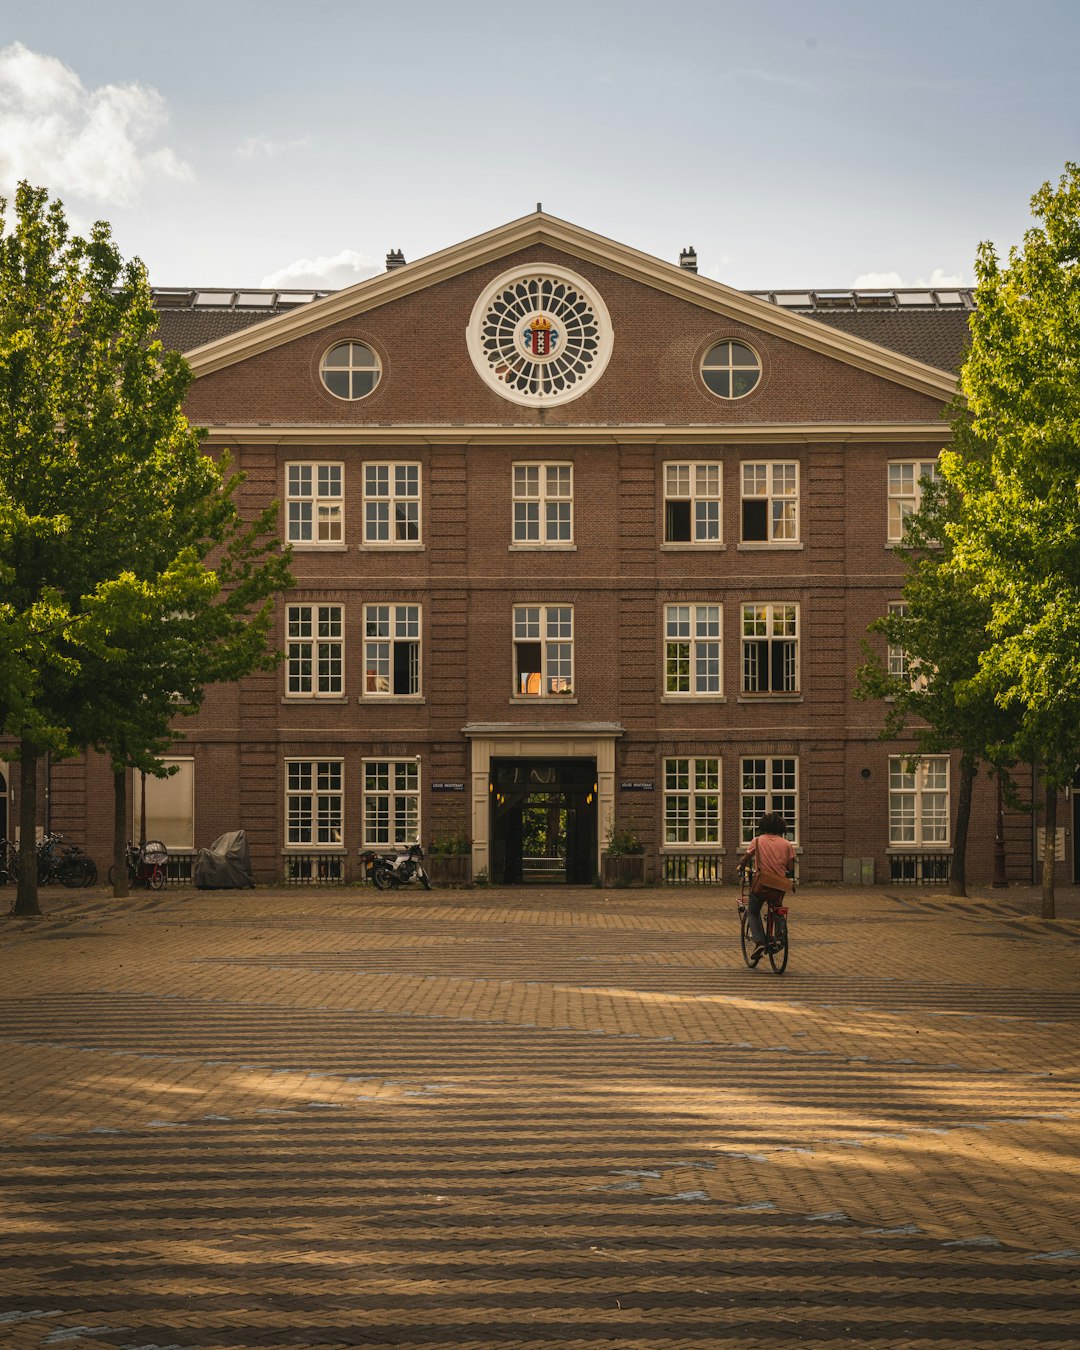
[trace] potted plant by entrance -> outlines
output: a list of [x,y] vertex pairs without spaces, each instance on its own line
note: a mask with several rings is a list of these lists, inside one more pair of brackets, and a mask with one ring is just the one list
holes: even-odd
[[432,885],[440,886],[467,886],[471,880],[471,842],[467,834],[462,832],[436,836],[431,840],[428,851],[427,868]]
[[608,832],[606,849],[602,856],[602,869],[601,878],[604,885],[618,887],[645,885],[645,850],[632,827],[621,827],[614,822]]

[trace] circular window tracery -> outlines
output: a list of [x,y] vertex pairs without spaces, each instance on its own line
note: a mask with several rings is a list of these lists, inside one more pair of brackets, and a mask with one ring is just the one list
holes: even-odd
[[751,393],[760,381],[762,370],[760,358],[748,345],[736,340],[727,340],[713,345],[702,360],[701,372],[703,381],[710,392],[724,399],[738,399]]
[[336,397],[352,401],[364,398],[374,390],[381,376],[380,362],[375,352],[364,343],[347,341],[335,345],[325,353],[320,364],[320,377],[327,390]]
[[579,397],[602,375],[612,347],[610,320],[602,299],[585,280],[561,268],[523,267],[504,274],[485,290],[474,307],[467,333],[470,356],[483,379],[502,396],[516,403],[547,407]]

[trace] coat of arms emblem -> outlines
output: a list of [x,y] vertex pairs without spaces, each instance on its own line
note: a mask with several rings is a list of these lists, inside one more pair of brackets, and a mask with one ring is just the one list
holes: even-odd
[[521,335],[526,352],[532,357],[547,357],[553,354],[559,339],[559,332],[544,315],[536,315],[523,329]]

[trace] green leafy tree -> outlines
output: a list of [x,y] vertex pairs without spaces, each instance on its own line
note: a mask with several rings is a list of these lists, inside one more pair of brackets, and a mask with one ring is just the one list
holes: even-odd
[[1046,183],[1032,199],[1032,213],[1038,221],[1003,265],[990,243],[980,245],[976,265],[976,310],[972,319],[972,345],[961,376],[976,435],[991,448],[985,460],[945,455],[944,474],[965,496],[965,512],[949,529],[957,563],[980,598],[989,604],[989,643],[981,658],[978,684],[1020,717],[1014,748],[1040,765],[1045,793],[1046,844],[1043,859],[1043,915],[1054,916],[1054,855],[1058,792],[1071,780],[1080,759],[1080,167],[1070,162],[1057,184]]
[[[18,187],[12,220],[0,201],[0,605],[22,644],[16,662],[0,662],[2,730],[17,738],[21,770],[20,838],[30,844],[36,833],[38,759],[44,748],[67,754],[91,744],[106,747],[116,763],[139,763],[165,742],[165,700],[197,697],[183,675],[200,667],[207,681],[243,673],[242,652],[258,664],[269,626],[269,596],[288,583],[287,559],[271,544],[272,514],[245,526],[232,499],[238,479],[199,450],[200,436],[180,410],[191,376],[184,359],[154,340],[157,319],[144,267],[137,259],[124,263],[104,222],[96,223],[86,239],[70,234],[61,204],[25,182]],[[16,913],[38,913],[34,849],[23,847]],[[250,647],[239,630],[253,619]],[[206,561],[220,559],[217,573]]]
[[[882,739],[913,738],[916,748],[911,757],[959,752],[959,775],[949,892],[966,896],[966,854],[974,783],[980,764],[990,763],[1002,774],[1016,730],[1016,716],[999,705],[993,689],[977,680],[986,646],[991,604],[971,586],[970,578],[957,568],[949,528],[963,518],[964,502],[959,490],[948,481],[924,481],[920,511],[907,522],[904,547],[899,551],[907,566],[901,591],[902,607],[870,624],[871,631],[882,634],[892,651],[902,654],[902,670],[890,670],[888,661],[864,642],[864,663],[856,673],[855,698],[888,700]],[[963,459],[985,459],[986,451],[973,435],[962,408],[952,408],[954,454]]]

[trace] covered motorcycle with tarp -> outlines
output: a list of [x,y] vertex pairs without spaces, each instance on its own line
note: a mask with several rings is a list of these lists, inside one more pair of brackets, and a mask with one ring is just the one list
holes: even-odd
[[250,857],[245,831],[239,830],[226,833],[219,837],[210,848],[201,849],[197,852],[194,868],[194,884],[199,889],[245,888],[254,886],[250,863]]

